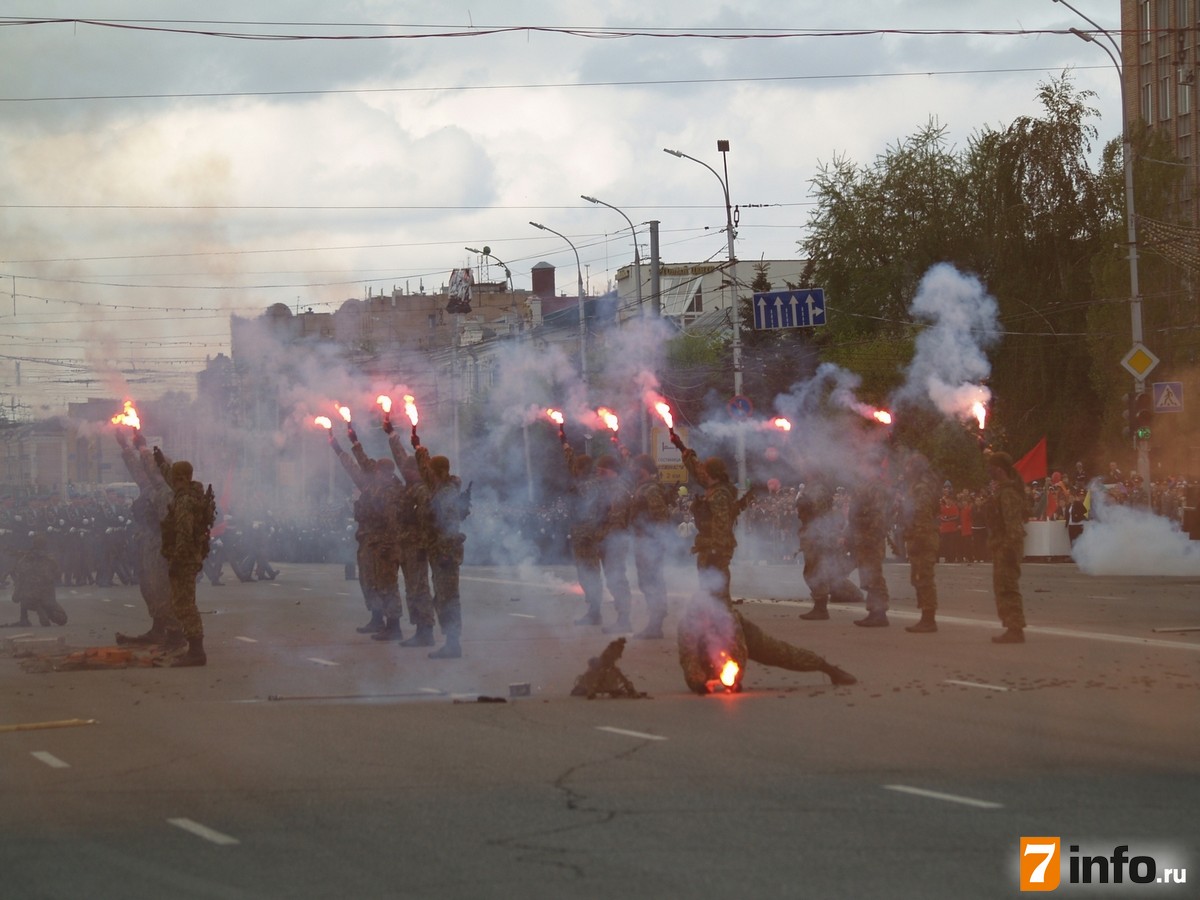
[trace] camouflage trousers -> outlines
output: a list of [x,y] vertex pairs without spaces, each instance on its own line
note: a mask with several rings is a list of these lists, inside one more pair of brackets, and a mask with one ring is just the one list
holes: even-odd
[[865,594],[865,604],[868,612],[886,612],[889,607],[890,595],[883,572],[883,565],[885,546],[882,534],[878,540],[860,541],[856,546],[856,556],[859,584]]
[[377,586],[373,583],[370,560],[371,552],[368,546],[361,542],[357,546],[356,560],[359,584],[366,607],[372,614],[377,613],[382,614],[383,605]]
[[378,605],[372,607],[368,601],[368,607],[373,612],[377,610],[389,618],[399,618],[402,613],[402,607],[399,586],[399,560],[397,548],[391,543],[368,543],[364,545],[367,552],[359,556],[359,577],[365,598],[370,587],[372,599]]
[[992,547],[993,570],[993,588],[998,616],[1004,628],[1023,629],[1026,625],[1023,609],[1023,599],[1019,589],[1020,565],[1023,554],[1023,546],[1012,546],[1003,545]]
[[659,542],[649,537],[641,537],[634,540],[634,559],[638,588],[642,592],[651,620],[664,618],[667,613],[667,592],[663,568],[664,549]]
[[400,548],[400,570],[403,576],[405,595],[407,602],[410,623],[419,627],[431,626],[435,623],[434,603],[430,585],[430,568],[427,550],[413,542],[403,542]]
[[432,574],[433,600],[436,617],[444,635],[458,637],[461,633],[462,622],[459,583],[460,560],[451,555],[434,554],[429,557]]
[[934,573],[939,551],[936,536],[926,540],[914,539],[907,542],[907,551],[910,567],[910,583],[915,590],[918,609],[922,611],[935,612],[938,607],[938,599]]
[[147,539],[139,547],[139,559],[138,582],[140,592],[152,621],[163,623],[172,630],[179,629],[180,625],[172,607],[170,578],[168,572],[168,562],[160,553],[161,541]]
[[849,603],[862,601],[861,593],[847,577],[847,558],[841,548],[831,547],[823,543],[806,541],[801,543],[804,557],[803,577],[814,601],[833,601]]
[[171,606],[175,617],[187,639],[203,638],[203,627],[196,603],[196,581],[202,567],[201,563],[170,561],[168,569]]
[[623,609],[628,616],[631,599],[631,592],[626,571],[628,545],[606,540],[600,542],[575,540],[572,547],[578,580],[583,593],[589,615],[600,617],[606,583],[619,615]]

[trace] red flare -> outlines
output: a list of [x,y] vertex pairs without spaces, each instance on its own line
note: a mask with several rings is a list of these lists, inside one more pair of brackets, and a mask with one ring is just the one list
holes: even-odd
[[125,400],[123,406],[123,412],[112,417],[110,421],[114,424],[124,424],[140,431],[141,425],[140,419],[135,408],[130,400]]

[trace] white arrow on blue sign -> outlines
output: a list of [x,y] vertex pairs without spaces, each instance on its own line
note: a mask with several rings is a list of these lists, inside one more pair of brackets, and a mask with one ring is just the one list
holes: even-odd
[[765,330],[815,326],[825,324],[825,301],[823,288],[804,289],[757,293],[753,294],[754,329]]

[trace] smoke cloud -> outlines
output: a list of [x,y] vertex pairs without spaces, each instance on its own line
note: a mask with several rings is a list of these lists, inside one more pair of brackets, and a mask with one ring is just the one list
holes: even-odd
[[1091,575],[1129,575],[1162,576],[1200,575],[1200,542],[1193,542],[1171,521],[1144,508],[1112,503],[1102,489],[1092,487],[1091,519],[1072,549],[1072,556],[1082,572]]

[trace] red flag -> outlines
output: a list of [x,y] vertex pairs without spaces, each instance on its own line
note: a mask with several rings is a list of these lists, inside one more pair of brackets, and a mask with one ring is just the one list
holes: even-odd
[[1044,435],[1031,450],[1019,460],[1014,463],[1014,467],[1025,483],[1046,478],[1047,472],[1047,456],[1046,439]]

